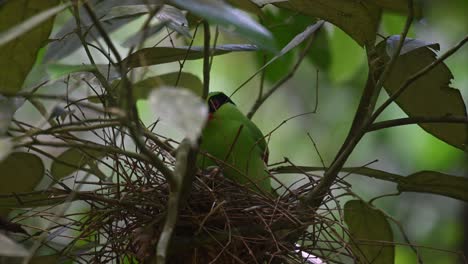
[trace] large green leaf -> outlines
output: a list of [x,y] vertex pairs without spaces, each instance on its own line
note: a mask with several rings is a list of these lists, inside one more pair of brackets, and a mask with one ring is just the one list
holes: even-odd
[[[18,37],[0,46],[0,92],[15,93],[20,90],[27,75],[34,64],[39,50],[45,43],[51,31],[54,19],[50,18],[43,22],[40,19],[37,24],[31,23],[25,25],[32,29]],[[25,21],[29,18],[41,12],[52,8],[58,4],[59,0],[44,0],[40,1],[28,0],[17,0],[13,1],[9,1],[0,7],[0,32],[4,32]]]
[[277,6],[294,10],[303,14],[323,19],[332,23],[339,27],[353,38],[357,42],[361,45],[373,45],[378,27],[381,13],[380,9],[375,3],[368,1],[333,0],[316,0],[312,1],[308,0],[288,0],[290,1],[276,3]]
[[229,3],[235,7],[243,10],[257,15],[261,17],[262,16],[262,12],[261,8],[252,1],[250,0],[228,0]]
[[[389,11],[397,12],[401,14],[407,15],[409,11],[408,6],[408,0],[372,0],[375,4]],[[421,1],[413,1],[413,15],[417,18],[421,17],[422,14],[422,10]]]
[[[51,175],[57,180],[59,180],[66,176],[70,175],[76,171],[81,169],[85,166],[95,164],[96,160],[97,160],[105,156],[105,153],[96,150],[82,149],[74,148],[70,148],[58,156],[53,162],[51,166]],[[98,171],[95,176],[101,176]]]
[[203,89],[203,85],[201,80],[196,75],[186,72],[174,72],[170,73],[164,74],[158,76],[150,77],[138,82],[133,85],[134,97],[136,99],[146,99],[151,91],[151,90],[165,86],[185,88],[200,96],[202,95]]
[[413,192],[430,193],[442,195],[450,197],[468,202],[468,178],[464,177],[454,176],[438,172],[432,171],[422,171],[405,177],[398,185],[398,190],[402,192]]
[[[183,12],[175,7],[168,5],[163,5],[154,16],[165,25],[174,30],[187,37],[191,37],[190,33],[188,29],[188,23]],[[158,7],[156,5],[150,6],[143,4],[135,4],[133,5],[122,5],[113,7],[100,20],[107,23],[108,21],[115,20],[125,19],[129,18],[136,17],[149,13],[150,8],[154,9]],[[142,32],[138,32],[131,38],[138,38],[143,36]],[[150,36],[156,32],[147,31],[145,34],[146,36]]]
[[1,179],[0,190],[0,194],[8,194],[14,192],[27,192],[32,191],[42,178],[44,174],[44,166],[41,159],[37,156],[33,154],[24,152],[15,152],[11,154],[0,163]]
[[383,213],[379,210],[372,208],[366,203],[360,200],[349,200],[344,207],[344,219],[348,227],[349,233],[349,243],[356,259],[355,263],[371,264],[394,264],[395,250],[393,239],[393,234],[390,225]]
[[141,4],[142,5],[124,5],[112,7],[105,15],[105,16],[100,19],[103,22],[110,20],[115,19],[129,18],[146,14],[151,10],[148,8],[155,8],[155,6],[149,6]]
[[[163,87],[180,88],[184,88],[190,90],[197,95],[201,97],[203,89],[203,84],[201,80],[195,75],[191,73],[185,72],[173,72],[155,76],[149,77],[137,82],[132,85],[133,95],[134,100],[143,100],[147,99],[151,91]],[[120,89],[122,88],[120,84],[120,80],[115,80],[112,85],[117,90],[114,94],[120,94]],[[98,96],[92,96],[87,99],[91,102],[96,103],[101,102]]]
[[266,49],[273,50],[275,49],[275,44],[271,33],[247,14],[240,10],[231,6],[223,1],[213,0],[171,0],[172,3],[198,16],[206,19],[212,23],[218,24],[239,35],[246,38],[261,47]]
[[355,76],[357,72],[363,69],[362,65],[365,62],[366,54],[365,50],[360,46],[348,35],[340,29],[336,28],[332,33],[330,39],[330,43],[329,48],[331,51],[331,55],[330,68],[328,72],[329,78],[333,81],[339,83],[352,80],[351,79]]
[[76,196],[63,194],[57,195],[52,192],[40,191],[36,191],[34,192],[23,193],[7,194],[0,194],[0,215],[5,215],[9,212],[10,208],[28,208],[54,205],[63,203],[68,200],[71,201],[79,199]]
[[314,42],[307,56],[307,59],[321,70],[328,71],[331,65],[332,61],[332,56],[330,47],[331,45],[331,41],[328,32],[323,28],[316,32],[316,36],[315,37]]
[[[185,60],[194,60],[203,58],[204,54],[204,49],[201,47],[195,46],[197,47],[163,47],[145,48],[135,52],[123,60],[127,67],[133,68],[166,63]],[[257,50],[257,46],[246,44],[227,44],[225,45],[220,45],[211,50],[211,55],[222,55],[230,52],[249,51],[253,51]]]
[[[27,192],[31,192],[43,178],[44,172],[44,166],[42,160],[34,154],[23,152],[14,152],[2,161],[0,163],[0,194],[7,194]],[[9,204],[13,206],[19,203],[17,199],[13,198],[6,200],[10,201],[13,200],[14,204]],[[0,211],[0,215],[5,215],[9,210],[4,209]],[[0,198],[0,204],[7,202],[4,198]],[[5,208],[9,206],[1,206]]]
[[[415,81],[396,99],[396,103],[402,108],[409,117],[433,117],[456,116],[467,116],[466,108],[462,97],[459,90],[449,87],[450,82],[453,77],[449,69],[444,63],[440,63],[434,68],[426,74]],[[384,83],[384,87],[389,95],[393,94],[413,75],[436,60],[436,55],[429,47],[437,47],[434,44],[412,39],[407,39],[402,50],[403,54],[398,57],[394,67],[387,77]],[[468,124],[445,124],[425,123],[419,125],[425,130],[431,134],[453,146],[463,150],[466,149],[468,140]],[[395,46],[399,39],[398,37],[391,37],[387,42],[383,41],[379,44],[377,49],[380,57],[385,63],[390,59],[388,54],[392,54]]]

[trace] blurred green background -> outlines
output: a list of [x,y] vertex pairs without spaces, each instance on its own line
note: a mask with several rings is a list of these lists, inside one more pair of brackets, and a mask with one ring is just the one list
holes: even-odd
[[[269,142],[271,163],[282,161],[285,156],[298,165],[321,166],[321,161],[306,133],[313,137],[326,166],[330,163],[344,140],[352,121],[367,74],[365,51],[343,32],[327,23],[316,39],[312,52],[300,67],[295,76],[275,93],[259,110],[253,119],[265,134],[271,131],[287,118],[314,110],[316,99],[316,74],[318,69],[318,108],[316,113],[295,118],[289,121],[273,133]],[[463,260],[456,253],[463,250],[468,255],[466,242],[468,222],[468,207],[460,201],[440,196],[424,194],[403,194],[379,199],[374,203],[400,222],[414,245],[418,245],[425,263],[459,263]],[[370,133],[364,137],[351,156],[346,166],[362,166],[377,159],[370,167],[404,175],[423,170],[434,170],[456,175],[466,175],[467,155],[435,138],[416,126],[405,126]],[[427,41],[440,43],[442,52],[452,47],[468,33],[468,0],[438,1],[425,1],[425,18],[414,23],[409,36]],[[249,53],[233,53],[214,58],[211,75],[211,90],[220,90],[229,95],[262,65],[264,55]],[[271,24],[269,29],[276,35],[279,44],[284,46],[288,41],[313,21],[295,15],[279,13],[274,8],[265,12],[264,23],[281,18],[286,21],[284,25]],[[395,193],[396,189],[394,184],[354,175],[347,178],[356,193],[367,200],[379,195]],[[460,89],[467,103],[468,93],[468,48],[464,47],[457,54],[446,61],[454,76],[451,86]],[[279,79],[288,73],[297,59],[298,51],[293,51],[268,68],[264,88],[268,89]],[[246,114],[256,99],[261,81],[258,75],[231,98]],[[379,32],[384,36],[401,33],[406,17],[390,13],[385,15]],[[123,42],[132,33],[139,29],[143,19],[139,19],[111,34],[113,38]],[[408,246],[397,246],[397,264],[416,263],[416,258]],[[154,122],[157,117],[149,109],[147,102],[139,101],[140,116],[148,124]],[[153,75],[180,70],[177,63],[154,66],[149,69]],[[202,78],[202,61],[186,61],[184,71],[192,72]],[[405,117],[404,113],[394,104],[382,114],[381,119]],[[243,39],[221,34],[217,43],[244,43]],[[77,51],[65,60],[78,63],[87,62],[81,51]],[[161,124],[159,128],[167,135],[178,138],[174,131]],[[292,182],[301,176],[287,175],[280,178],[286,182]],[[203,45],[201,32],[195,40],[194,45]],[[398,242],[404,241],[397,230],[397,226],[393,225]],[[184,44],[184,39],[175,37],[172,41]],[[156,38],[146,41],[148,45],[155,43]],[[379,103],[387,98],[387,94],[382,94]]]

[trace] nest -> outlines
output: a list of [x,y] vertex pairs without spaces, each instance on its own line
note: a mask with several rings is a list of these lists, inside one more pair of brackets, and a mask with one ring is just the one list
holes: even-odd
[[[340,211],[338,202],[333,208],[328,206],[335,199],[329,194],[324,201],[325,207],[319,210],[311,210],[299,209],[300,197],[314,187],[314,181],[308,174],[309,182],[293,189],[292,186],[280,186],[282,195],[262,194],[225,178],[219,168],[215,167],[202,172],[200,170],[194,179],[189,195],[179,207],[178,217],[169,247],[167,263],[315,263],[306,261],[307,252],[326,260],[349,256],[344,231],[340,235],[335,226],[342,221],[333,213]],[[169,193],[169,186],[164,177],[147,162],[138,161],[128,157],[121,156],[116,158],[121,167],[117,178],[118,182],[99,183],[95,190],[84,192],[73,192],[75,198],[90,205],[90,209],[82,213],[82,218],[66,224],[57,225],[58,229],[68,228],[75,231],[75,239],[59,252],[64,257],[87,263],[151,263],[155,260],[156,247],[166,219]],[[174,167],[175,159],[167,153],[160,150],[157,154],[164,157],[166,165]],[[78,215],[59,215],[64,219],[68,220]],[[54,233],[53,227],[48,233]],[[86,245],[85,249],[77,245]]]
[[[307,231],[308,226],[321,227],[322,232],[327,229],[323,224],[329,225],[332,220],[314,211],[307,212],[298,208],[299,197],[313,187],[311,182],[294,191],[288,190],[278,197],[270,194],[261,194],[225,178],[218,167],[209,170],[201,172],[195,177],[189,197],[180,207],[178,220],[170,244],[167,263],[307,263],[301,251],[309,252],[317,247],[318,231]],[[161,234],[167,210],[169,191],[167,181],[150,166],[139,164],[134,169],[134,173],[139,176],[120,186],[119,202],[93,205],[88,215],[88,219],[82,226],[81,239],[89,239],[93,236],[99,236],[102,245],[92,258],[92,262],[105,263],[117,259],[136,259],[142,262],[151,262],[155,257],[156,245]],[[296,245],[297,241],[307,241],[302,246]]]

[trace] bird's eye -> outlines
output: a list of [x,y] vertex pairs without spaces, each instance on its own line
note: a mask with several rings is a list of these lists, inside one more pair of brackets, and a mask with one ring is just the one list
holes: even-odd
[[209,100],[210,106],[210,112],[214,112],[220,107],[220,103],[216,100]]

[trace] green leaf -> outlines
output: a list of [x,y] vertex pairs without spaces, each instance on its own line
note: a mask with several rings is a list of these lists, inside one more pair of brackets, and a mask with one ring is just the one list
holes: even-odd
[[262,16],[262,12],[261,8],[252,1],[250,0],[228,0],[229,3],[235,7],[243,10],[250,13],[255,14],[261,17]]
[[303,14],[314,17],[317,17],[330,22],[339,27],[354,39],[361,46],[365,45],[370,46],[374,44],[376,34],[380,19],[380,9],[376,4],[369,1],[360,1],[358,4],[356,1],[342,0],[318,0],[314,1],[306,0],[288,0],[290,1],[276,3],[277,6],[283,8],[291,9]]
[[349,242],[354,255],[357,259],[355,261],[356,263],[389,264],[394,264],[395,250],[392,230],[384,214],[379,210],[371,208],[367,203],[359,200],[349,200],[344,207],[344,219],[348,227],[350,235]]
[[[191,37],[188,27],[188,22],[181,10],[169,5],[163,5],[160,9],[155,15],[156,18],[162,22],[155,26],[156,25],[149,26],[154,30],[150,30],[146,32],[146,36],[150,36],[153,34],[158,32],[158,25],[168,26],[170,28],[187,37]],[[150,10],[147,5],[141,4],[137,4],[133,5],[125,5],[112,7],[108,13],[100,20],[106,22],[111,20],[129,18],[140,16],[149,13]],[[138,32],[130,38],[137,39],[141,38],[143,36],[142,32]],[[158,6],[154,5],[150,7],[154,10]],[[129,44],[127,41],[127,47]]]
[[[149,13],[149,9],[147,5],[141,5],[125,5],[112,7],[105,16],[100,19],[103,22],[114,19],[128,18],[138,16]],[[155,8],[155,6],[151,6],[151,8]]]
[[[374,3],[385,10],[396,12],[404,15],[408,15],[409,10],[408,9],[408,0],[372,0]],[[420,18],[422,15],[422,8],[421,1],[413,1],[413,14],[416,18]]]
[[49,19],[49,18],[54,16],[69,6],[70,4],[60,5],[46,10],[38,14],[33,16],[19,24],[11,28],[6,30],[0,34],[0,46],[9,42],[22,35],[26,33],[35,27]]
[[[83,168],[84,166],[89,165],[95,162],[99,159],[105,156],[105,153],[97,150],[82,149],[74,148],[70,148],[58,156],[53,162],[51,166],[51,175],[57,180],[59,180]],[[96,176],[101,177],[100,173],[96,173]]]
[[171,0],[170,2],[200,17],[204,18],[213,23],[226,27],[228,30],[248,39],[262,48],[273,51],[275,48],[274,40],[271,33],[260,24],[255,21],[247,14],[242,11],[231,6],[221,1],[215,0]]
[[[51,31],[53,24],[53,19],[49,17],[55,12],[47,13],[51,8],[55,11],[60,10],[53,8],[60,2],[57,0],[45,0],[41,1],[25,0],[16,0],[14,1],[9,1],[0,7],[0,32],[5,32],[9,30],[13,29],[16,35],[26,32],[28,32],[0,46],[0,84],[0,92],[15,93],[19,91],[22,87],[24,80],[34,64],[39,50],[45,43]],[[30,22],[28,19],[38,14],[47,21],[41,19]],[[16,25],[25,25],[24,30],[17,30],[17,28],[12,28]],[[6,32],[0,39],[7,38],[11,32]],[[42,11],[45,11],[47,16],[43,16]],[[19,24],[26,21],[29,21],[24,24]]]
[[[155,47],[153,48],[145,48],[135,52],[130,55],[122,61],[129,67],[133,68],[166,63],[185,60],[194,60],[203,58],[204,54],[203,47]],[[253,51],[258,50],[256,46],[248,44],[227,44],[225,45],[220,45],[215,47],[215,49],[211,49],[211,55],[215,56],[232,52],[247,51]]]
[[362,65],[365,61],[366,51],[361,47],[354,41],[344,32],[340,28],[335,28],[330,38],[330,43],[331,57],[330,68],[328,72],[329,78],[333,81],[339,83],[351,80],[352,76],[353,78],[357,72],[362,69]]
[[68,200],[69,201],[78,200],[79,198],[73,196],[63,195],[56,195],[50,192],[36,191],[34,192],[23,193],[7,194],[0,194],[0,215],[6,215],[10,211],[9,208],[29,208],[43,206],[47,206],[59,204],[63,203]]
[[8,194],[14,192],[27,192],[32,191],[42,178],[44,174],[44,166],[42,160],[37,156],[33,154],[24,152],[14,152],[1,162],[0,163],[1,179],[0,190],[0,194]]
[[180,72],[180,77],[178,72],[174,72],[170,73],[164,74],[161,75],[147,78],[134,84],[133,88],[134,92],[134,99],[147,99],[149,94],[151,90],[159,88],[165,86],[165,87],[169,86],[175,88],[185,88],[192,91],[195,94],[201,96],[203,91],[203,84],[201,80],[196,75],[186,72]]
[[422,171],[405,177],[398,185],[398,190],[402,192],[413,192],[430,193],[437,194],[450,197],[468,202],[468,178],[464,177],[454,176],[438,172],[432,171]]
[[[195,75],[191,73],[185,72],[173,72],[155,76],[149,77],[133,84],[132,88],[133,92],[133,96],[135,100],[143,100],[147,99],[152,90],[157,89],[162,87],[183,88],[191,91],[197,95],[201,97],[203,89],[203,84],[201,80]],[[112,85],[117,90],[114,94],[120,94],[119,90],[121,89],[120,80],[115,80]],[[97,103],[101,102],[98,96],[92,96],[87,98],[90,102]]]
[[[450,82],[453,76],[449,69],[444,63],[440,63],[434,68],[426,74],[415,81],[396,99],[396,102],[409,117],[418,116],[422,117],[467,116],[465,104],[459,90],[449,87]],[[405,43],[403,51],[407,52],[398,57],[394,67],[387,77],[384,83],[384,87],[389,95],[394,94],[406,80],[419,71],[436,60],[436,55],[429,47],[437,48],[436,44],[409,39]],[[443,124],[425,123],[419,125],[429,133],[451,145],[465,151],[467,146],[468,136],[468,124]],[[377,51],[381,59],[385,62],[389,61],[388,50],[392,51],[399,39],[396,37],[389,39],[387,44],[384,40],[377,46]]]
[[[44,166],[42,160],[37,156],[33,154],[24,152],[14,152],[2,161],[0,163],[0,194],[7,194],[27,192],[33,191],[43,177],[44,173]],[[14,204],[10,203],[11,207],[18,203],[17,199],[13,198],[8,200],[13,200]],[[0,210],[0,215],[4,215],[8,213],[9,210]],[[0,198],[0,203],[9,202],[3,198]],[[5,208],[10,206],[1,206]]]
[[323,29],[318,30],[316,34],[314,42],[307,56],[307,59],[321,70],[328,71],[331,65],[331,48],[330,50],[331,43],[330,38],[327,31]]

